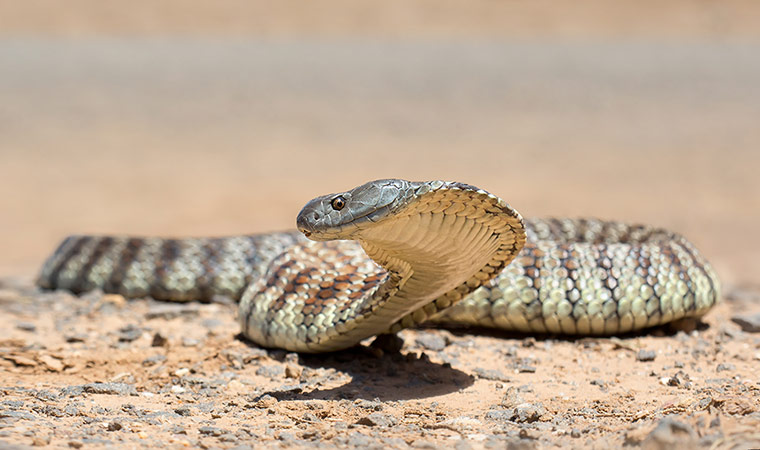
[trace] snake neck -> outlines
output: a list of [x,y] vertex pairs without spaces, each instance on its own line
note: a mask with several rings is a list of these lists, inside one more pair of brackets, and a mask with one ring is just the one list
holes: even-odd
[[356,229],[349,237],[361,245],[345,240],[311,243],[294,247],[275,259],[264,278],[249,286],[241,301],[241,322],[247,336],[260,344],[307,352],[333,351],[350,347],[371,336],[421,322],[441,310],[449,307],[499,273],[522,250],[526,237],[522,217],[502,200],[479,189],[455,183],[433,182],[415,185],[414,197],[391,215]]
[[372,334],[379,333],[421,323],[442,309],[447,308],[496,275],[516,256],[525,243],[525,232],[520,215],[502,200],[484,191],[452,183],[426,194],[401,214],[385,220],[362,232],[358,239],[368,256],[388,271],[390,277],[361,310],[373,312],[364,317],[365,330],[372,329]]

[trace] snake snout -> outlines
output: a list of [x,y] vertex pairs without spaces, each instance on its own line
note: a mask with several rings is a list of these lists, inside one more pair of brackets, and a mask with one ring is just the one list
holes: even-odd
[[307,237],[310,237],[314,230],[314,226],[318,221],[320,217],[319,213],[315,211],[308,211],[302,210],[297,217],[296,224],[297,222],[297,229]]

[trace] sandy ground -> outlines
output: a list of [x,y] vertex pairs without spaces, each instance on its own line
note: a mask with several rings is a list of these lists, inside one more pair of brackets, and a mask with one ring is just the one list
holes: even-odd
[[4,279],[0,285],[0,329],[6,330],[0,343],[0,394],[0,443],[41,446],[101,448],[109,446],[231,448],[263,445],[270,448],[326,446],[385,448],[614,448],[633,445],[651,448],[754,448],[760,445],[760,338],[729,321],[731,316],[760,318],[757,293],[734,292],[694,330],[609,338],[562,339],[517,337],[480,331],[407,330],[400,333],[401,349],[364,347],[328,355],[309,356],[259,348],[238,338],[234,304],[169,304],[146,300],[128,302],[119,296],[91,293],[79,299],[64,293],[39,294],[24,280]]
[[[760,165],[760,47],[757,3],[734,1],[615,2],[494,2],[347,2],[332,0],[316,8],[284,2],[136,2],[37,1],[0,1],[0,325],[0,446],[103,447],[108,446],[189,447],[285,446],[520,448],[648,446],[667,449],[667,442],[717,448],[760,448],[760,335],[731,321],[760,313],[760,184],[755,173]],[[656,224],[683,232],[709,257],[723,280],[726,299],[697,328],[607,339],[528,338],[474,330],[404,330],[401,349],[367,347],[318,358],[263,350],[238,339],[233,304],[173,305],[94,294],[38,293],[31,284],[42,260],[66,234],[83,232],[152,235],[224,235],[291,228],[299,208],[311,197],[384,177],[457,180],[477,185],[505,198],[525,216],[593,216]]]

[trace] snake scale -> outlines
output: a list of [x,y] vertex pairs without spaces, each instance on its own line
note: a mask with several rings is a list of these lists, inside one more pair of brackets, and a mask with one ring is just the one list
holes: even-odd
[[345,192],[318,197],[308,203],[297,216],[297,231],[221,238],[178,239],[77,236],[67,237],[43,266],[37,285],[47,289],[64,289],[77,293],[98,289],[130,298],[143,297],[177,301],[206,300],[223,295],[239,301],[239,319],[243,335],[260,345],[302,352],[323,352],[347,348],[368,337],[424,323],[471,325],[532,333],[603,335],[623,333],[705,314],[720,298],[718,276],[693,245],[680,235],[654,227],[588,219],[553,219],[525,220],[503,200],[474,186],[452,182],[413,182],[392,179],[374,181]]

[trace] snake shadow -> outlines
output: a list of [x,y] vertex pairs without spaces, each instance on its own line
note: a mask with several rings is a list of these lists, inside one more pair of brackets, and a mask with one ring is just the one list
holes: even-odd
[[[350,376],[350,382],[334,387],[320,387],[321,383],[335,385],[331,380],[322,380],[315,383],[307,381],[293,387],[265,392],[259,396],[270,395],[280,400],[372,400],[387,401],[417,399],[440,396],[462,390],[474,384],[476,377],[453,367],[448,363],[437,363],[430,360],[424,352],[420,353],[415,352],[401,353],[402,342],[400,337],[385,335],[388,339],[379,345],[377,340],[371,345],[359,345],[346,350],[322,354],[298,354],[298,361],[301,366],[316,369],[332,368],[336,371]],[[483,336],[522,341],[524,346],[531,346],[530,342],[557,341],[592,343],[601,339],[619,338],[623,339],[649,335],[664,337],[672,337],[680,331],[703,330],[709,327],[705,322],[696,321],[662,325],[615,336],[532,334],[505,331],[491,328],[447,326],[443,327],[423,326],[418,329],[444,328],[456,336]],[[275,349],[267,349],[269,356],[275,360],[284,361],[289,352]],[[237,338],[249,346],[261,348],[256,344],[239,334]]]
[[[474,377],[445,363],[437,363],[430,360],[425,353],[401,353],[397,350],[381,350],[372,346],[360,345],[349,349],[325,354],[299,354],[298,361],[301,366],[316,369],[332,368],[337,372],[350,376],[350,381],[337,387],[330,379],[313,382],[307,381],[289,389],[281,389],[263,393],[262,395],[271,395],[279,400],[325,400],[356,399],[386,401],[417,399],[444,395],[464,389],[476,382]],[[285,360],[287,353],[281,350],[268,350],[269,356],[277,360]],[[241,336],[237,337],[253,348],[257,345]],[[332,387],[320,387],[323,382]]]

